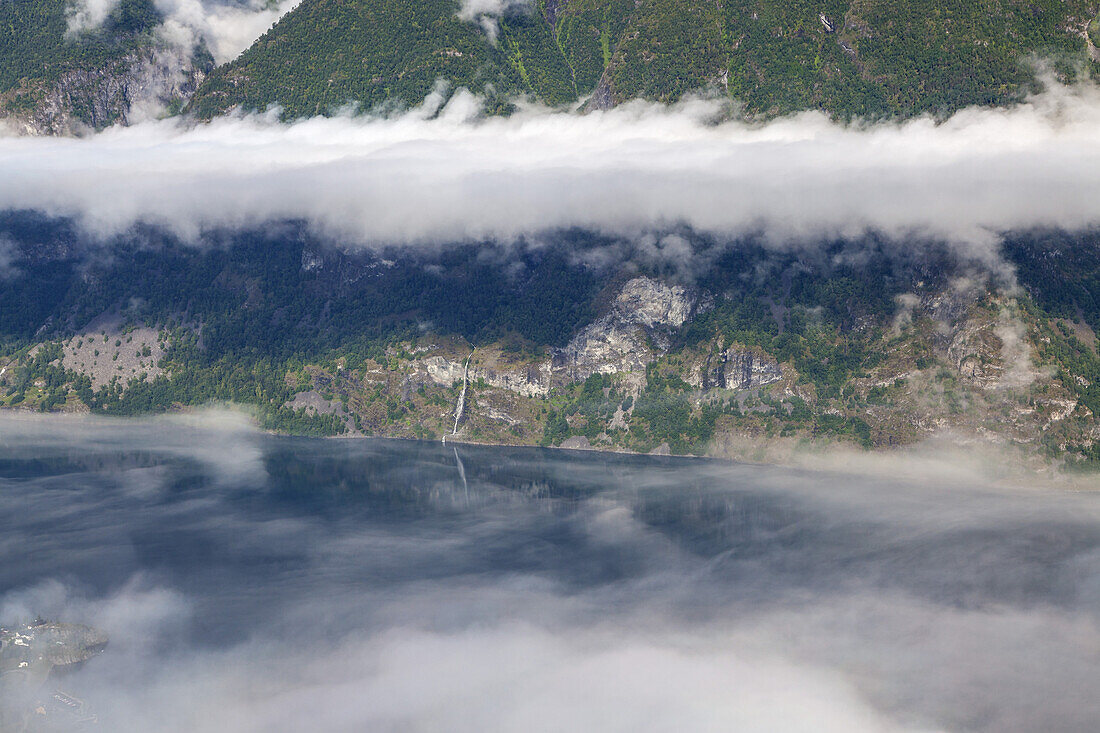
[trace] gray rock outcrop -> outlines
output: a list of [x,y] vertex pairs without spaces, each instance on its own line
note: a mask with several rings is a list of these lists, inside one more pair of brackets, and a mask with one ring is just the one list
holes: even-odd
[[38,96],[38,102],[28,111],[9,111],[4,120],[9,128],[20,134],[31,135],[75,135],[116,124],[131,124],[160,117],[171,105],[185,103],[204,78],[204,72],[195,66],[189,53],[173,47],[156,47],[136,50],[99,68],[90,70],[78,69],[69,71],[43,90],[15,89],[0,98],[0,109],[13,107],[4,103],[17,96]]
[[708,356],[696,378],[692,380],[696,386],[704,390],[717,388],[746,390],[771,384],[783,380],[783,374],[779,364],[771,356],[743,347],[736,345]]
[[646,366],[668,347],[670,331],[681,326],[691,317],[696,305],[696,295],[683,286],[666,284],[644,277],[637,277],[626,283],[615,298],[608,313],[585,328],[564,348],[554,354],[553,369],[568,382],[581,381],[596,373],[633,375],[643,380]]

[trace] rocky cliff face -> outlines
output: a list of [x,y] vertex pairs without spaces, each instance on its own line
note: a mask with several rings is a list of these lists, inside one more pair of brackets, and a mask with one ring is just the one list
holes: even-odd
[[88,376],[93,389],[98,389],[116,379],[124,386],[132,380],[149,381],[164,373],[159,364],[164,355],[164,341],[159,332],[146,326],[123,329],[121,319],[115,314],[107,314],[95,320],[79,333],[62,342],[62,366]]
[[638,277],[627,282],[616,296],[608,313],[582,330],[566,347],[554,354],[553,369],[566,381],[581,381],[595,373],[624,375],[633,386],[639,387],[643,384],[646,365],[668,348],[670,332],[686,323],[696,308],[696,295],[680,285],[667,285],[645,277]]
[[178,107],[191,96],[204,77],[204,71],[194,64],[190,54],[176,48],[161,47],[135,50],[105,66],[92,70],[71,70],[49,85],[21,86],[0,96],[0,115],[15,132],[27,135],[77,135],[116,124],[130,124],[159,117]]
[[[552,350],[549,358],[536,362],[518,362],[508,359],[496,348],[473,353],[469,368],[469,379],[528,397],[546,396],[556,387],[562,387],[585,379],[594,374],[614,374],[622,378],[636,391],[644,387],[646,366],[668,350],[670,333],[688,321],[695,306],[695,295],[681,285],[667,285],[645,277],[638,277],[627,282],[613,300],[608,313],[583,329],[564,348]],[[436,354],[417,360],[414,368],[427,374],[436,385],[447,386],[463,380],[464,356],[447,357]],[[769,383],[763,374],[753,377],[752,356],[746,366],[743,359],[730,366],[730,370],[747,369],[754,384]]]
[[717,389],[746,390],[761,387],[781,381],[783,377],[782,369],[775,359],[762,351],[739,346],[734,346],[709,355],[699,369],[693,371],[687,382],[703,390]]
[[[468,377],[471,381],[484,383],[490,386],[509,391],[528,397],[546,396],[553,386],[553,373],[549,361],[530,363],[511,364],[501,358],[499,351],[494,351],[471,354],[468,373]],[[465,361],[434,355],[419,361],[414,368],[418,371],[423,370],[432,382],[440,386],[449,386],[463,381],[465,371]]]

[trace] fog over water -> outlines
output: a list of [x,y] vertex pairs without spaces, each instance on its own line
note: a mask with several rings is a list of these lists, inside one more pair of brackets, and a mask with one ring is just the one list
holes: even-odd
[[3,417],[0,432],[0,620],[42,615],[100,626],[112,636],[108,651],[65,680],[66,690],[86,700],[110,731],[612,730],[873,731],[1084,731],[1100,727],[1100,494],[1041,487],[998,489],[938,466],[933,479],[913,480],[690,460],[385,441],[290,439],[263,435],[235,418],[219,415],[131,422]]

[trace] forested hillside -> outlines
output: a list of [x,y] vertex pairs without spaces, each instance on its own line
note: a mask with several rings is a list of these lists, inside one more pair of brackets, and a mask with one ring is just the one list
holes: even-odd
[[824,109],[843,117],[948,113],[966,105],[1011,103],[1030,89],[1040,65],[1067,80],[1097,73],[1100,65],[1090,59],[1086,36],[1100,4],[1093,0],[991,0],[982,3],[896,2],[889,0],[733,0],[724,4],[705,0],[542,0],[478,22],[462,19],[454,0],[306,0],[241,56],[210,76],[194,98],[192,110],[207,117],[237,106],[259,110],[278,103],[290,117],[329,112],[352,102],[368,109],[388,103],[416,105],[439,79],[487,95],[497,110],[513,95],[528,94],[556,106],[590,98],[591,106],[609,106],[637,97],[671,103],[694,91],[715,94],[743,103],[750,114],[773,115],[804,109]]
[[149,33],[162,19],[152,0],[121,0],[108,15],[102,27],[82,32],[67,33],[71,4],[65,0],[7,0],[0,4],[0,93],[5,93],[22,83],[29,84],[39,81],[54,81],[65,71],[98,67],[147,42]]
[[119,0],[101,24],[72,28],[79,5],[69,0],[8,0],[0,4],[0,118],[13,119],[16,129],[34,134],[68,134],[131,121],[129,111],[149,99],[169,113],[185,108],[204,119],[233,109],[262,110],[277,104],[288,118],[330,113],[353,105],[362,111],[399,109],[419,104],[440,82],[451,91],[464,86],[484,97],[489,113],[508,112],[517,98],[529,97],[553,106],[609,107],[637,97],[667,103],[698,93],[727,98],[750,116],[773,116],[808,109],[823,109],[840,118],[907,116],[928,112],[942,116],[967,105],[1001,105],[1021,99],[1044,73],[1068,81],[1100,75],[1100,0],[990,0],[981,3],[875,0],[545,0],[504,3],[501,15],[463,12],[458,0],[304,0],[239,57],[213,71],[213,60],[202,44],[196,49],[166,47],[156,31],[163,18],[152,0]]
[[489,255],[484,246],[456,245],[431,252],[346,250],[293,224],[217,235],[195,247],[152,229],[97,243],[63,220],[11,213],[0,218],[0,235],[14,244],[0,297],[0,407],[132,415],[226,401],[249,406],[266,427],[292,433],[377,435],[506,443],[751,456],[770,446],[845,442],[869,448],[908,444],[945,432],[960,440],[1014,447],[1025,455],[1075,463],[1100,461],[1100,364],[1100,258],[1094,233],[1030,232],[1011,236],[1004,247],[1023,289],[1005,288],[958,263],[950,249],[924,246],[912,252],[872,237],[780,252],[750,238],[726,244],[684,231],[693,248],[724,251],[704,274],[686,281],[628,261],[584,264],[583,252],[606,251],[608,239],[580,231],[532,247],[514,246]]

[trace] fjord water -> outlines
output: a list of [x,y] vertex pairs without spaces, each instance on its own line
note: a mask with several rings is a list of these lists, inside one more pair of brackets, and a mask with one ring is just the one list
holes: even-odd
[[39,615],[98,626],[112,637],[107,651],[64,680],[65,690],[86,700],[110,731],[614,730],[867,731],[1079,731],[1100,729],[1100,495],[1043,489],[996,489],[950,471],[908,480],[681,459],[389,441],[293,439],[260,434],[230,420],[125,422],[4,418],[0,426],[0,620]]

